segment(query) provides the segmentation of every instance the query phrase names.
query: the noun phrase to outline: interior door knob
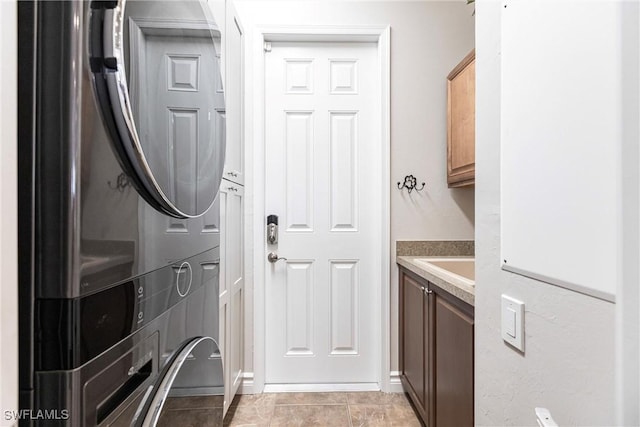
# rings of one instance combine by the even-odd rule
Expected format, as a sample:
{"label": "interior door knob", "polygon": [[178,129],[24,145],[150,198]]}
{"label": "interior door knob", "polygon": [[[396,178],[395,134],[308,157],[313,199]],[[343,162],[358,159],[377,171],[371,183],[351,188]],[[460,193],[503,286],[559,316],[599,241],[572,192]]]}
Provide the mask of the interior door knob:
{"label": "interior door knob", "polygon": [[270,263],[275,263],[281,260],[287,260],[287,258],[281,257],[279,257],[276,253],[272,252],[270,252],[267,257],[267,258]]}

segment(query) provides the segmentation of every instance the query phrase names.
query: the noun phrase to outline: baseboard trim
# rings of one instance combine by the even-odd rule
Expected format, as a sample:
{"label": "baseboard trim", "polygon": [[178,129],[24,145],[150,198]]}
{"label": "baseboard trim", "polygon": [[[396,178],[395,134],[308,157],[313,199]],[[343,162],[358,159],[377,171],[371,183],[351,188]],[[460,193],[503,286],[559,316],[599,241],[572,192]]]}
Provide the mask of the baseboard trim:
{"label": "baseboard trim", "polygon": [[393,393],[403,393],[404,391],[400,378],[400,371],[391,371],[390,373],[389,388],[388,392]]}
{"label": "baseboard trim", "polygon": [[[259,391],[254,388],[254,372],[244,372],[242,382],[238,390],[238,394],[253,394],[265,392],[273,393],[286,392],[321,392],[344,391],[379,391],[381,386],[377,383],[361,383],[311,384],[266,384],[263,390]],[[403,393],[404,391],[400,378],[400,371],[391,371],[389,379],[389,388],[386,392],[393,393]]]}
{"label": "baseboard trim", "polygon": [[379,391],[380,387],[378,383],[337,383],[333,384],[325,383],[319,384],[266,384],[264,388],[264,392],[272,393],[291,392],[328,392],[351,391]]}
{"label": "baseboard trim", "polygon": [[255,394],[256,392],[254,385],[254,372],[243,372],[243,378],[240,386],[238,390],[238,394]]}

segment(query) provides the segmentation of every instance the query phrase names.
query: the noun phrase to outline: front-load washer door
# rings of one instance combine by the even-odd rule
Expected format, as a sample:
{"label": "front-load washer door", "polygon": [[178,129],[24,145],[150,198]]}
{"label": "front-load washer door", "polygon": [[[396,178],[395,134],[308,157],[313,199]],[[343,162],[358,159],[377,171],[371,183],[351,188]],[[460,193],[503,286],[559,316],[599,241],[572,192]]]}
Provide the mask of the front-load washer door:
{"label": "front-load washer door", "polygon": [[218,345],[212,337],[198,337],[186,341],[174,353],[159,374],[153,385],[149,386],[135,414],[131,425],[138,427],[170,426],[175,427],[193,425],[222,426],[224,399],[223,367]]}
{"label": "front-load washer door", "polygon": [[215,200],[222,177],[225,148],[225,107],[219,59],[221,33],[204,0],[134,0],[102,1],[92,0],[90,10],[89,53],[96,97],[120,162],[139,192],[152,206],[168,215],[180,218],[197,217],[206,212]]}

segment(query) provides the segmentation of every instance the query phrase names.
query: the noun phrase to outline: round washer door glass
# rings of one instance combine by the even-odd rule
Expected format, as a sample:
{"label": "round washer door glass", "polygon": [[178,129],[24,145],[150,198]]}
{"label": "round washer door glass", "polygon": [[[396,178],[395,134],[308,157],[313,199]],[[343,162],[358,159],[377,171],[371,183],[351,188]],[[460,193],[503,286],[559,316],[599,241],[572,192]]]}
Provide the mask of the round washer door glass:
{"label": "round washer door glass", "polygon": [[199,0],[165,1],[141,0],[121,0],[115,8],[104,11],[103,52],[105,65],[103,74],[106,84],[110,107],[116,129],[114,142],[122,145],[116,149],[135,177],[134,181],[142,194],[159,210],[177,217],[193,217],[201,215],[213,204],[221,182],[225,148],[225,107],[219,60],[221,35],[206,3]]}

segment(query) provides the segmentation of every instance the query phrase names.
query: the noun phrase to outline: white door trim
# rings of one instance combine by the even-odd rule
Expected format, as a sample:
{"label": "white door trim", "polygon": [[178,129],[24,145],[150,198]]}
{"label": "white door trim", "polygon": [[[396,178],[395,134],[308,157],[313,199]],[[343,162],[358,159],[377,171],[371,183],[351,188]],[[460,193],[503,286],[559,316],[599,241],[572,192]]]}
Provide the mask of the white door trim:
{"label": "white door trim", "polygon": [[377,42],[380,86],[381,125],[380,136],[382,150],[380,182],[370,184],[379,186],[381,192],[380,257],[380,280],[381,286],[379,290],[380,312],[380,368],[378,378],[378,383],[381,390],[386,392],[390,391],[390,216],[390,41],[391,27],[277,26],[255,27],[251,53],[255,61],[253,79],[254,90],[252,104],[254,109],[253,132],[254,190],[253,194],[254,228],[253,238],[254,276],[253,284],[254,300],[254,352],[253,393],[263,392],[265,385],[265,301],[264,286],[266,278],[264,265],[266,228],[263,214],[265,210],[265,87],[264,83],[265,77],[264,43],[274,41],[322,41],[345,42]]}

